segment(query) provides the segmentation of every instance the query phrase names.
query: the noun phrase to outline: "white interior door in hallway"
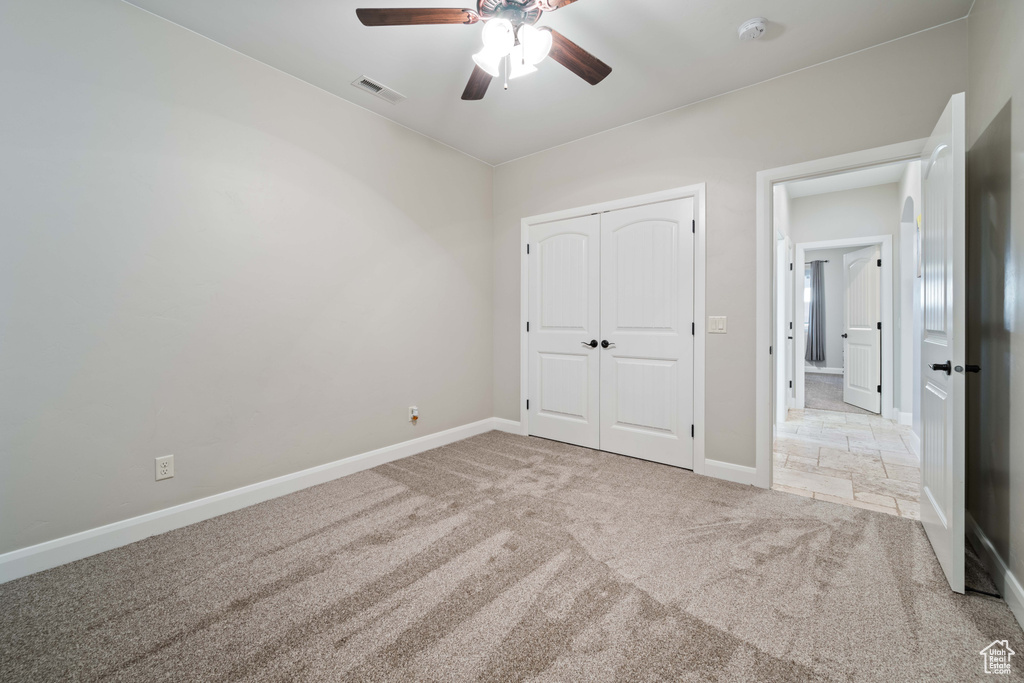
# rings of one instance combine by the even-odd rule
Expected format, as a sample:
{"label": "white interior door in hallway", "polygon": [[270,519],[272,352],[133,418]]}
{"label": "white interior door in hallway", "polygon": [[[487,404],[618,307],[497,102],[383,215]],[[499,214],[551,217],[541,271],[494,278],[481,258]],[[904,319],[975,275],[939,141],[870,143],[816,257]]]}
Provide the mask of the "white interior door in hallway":
{"label": "white interior door in hallway", "polygon": [[875,245],[843,255],[844,277],[844,402],[857,406],[875,413],[881,413],[881,345],[880,276],[881,266],[879,246]]}
{"label": "white interior door in hallway", "polygon": [[965,408],[966,390],[964,372],[971,368],[966,365],[965,292],[966,209],[965,94],[952,96],[922,154],[922,192],[923,208],[921,236],[923,322],[921,386],[921,521],[952,590],[964,593],[965,558]]}
{"label": "white interior door in hallway", "polygon": [[530,434],[686,468],[693,468],[694,360],[694,199],[685,198],[531,226],[529,237],[529,399],[528,416]]}

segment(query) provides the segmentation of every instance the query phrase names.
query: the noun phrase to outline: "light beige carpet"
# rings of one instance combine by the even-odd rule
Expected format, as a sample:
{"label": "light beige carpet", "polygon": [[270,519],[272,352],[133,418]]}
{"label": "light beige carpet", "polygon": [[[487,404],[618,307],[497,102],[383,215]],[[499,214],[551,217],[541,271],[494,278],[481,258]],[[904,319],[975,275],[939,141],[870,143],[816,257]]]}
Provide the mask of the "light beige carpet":
{"label": "light beige carpet", "polygon": [[0,680],[7,681],[364,681],[658,681],[879,681],[984,679],[980,650],[996,639],[1008,639],[1016,652],[1024,652],[1024,636],[1004,603],[988,597],[950,593],[917,521],[701,477],[685,471],[538,439],[493,432],[0,586]]}
{"label": "light beige carpet", "polygon": [[805,408],[869,415],[877,415],[877,414],[845,402],[843,388],[844,376],[839,375],[805,372]]}

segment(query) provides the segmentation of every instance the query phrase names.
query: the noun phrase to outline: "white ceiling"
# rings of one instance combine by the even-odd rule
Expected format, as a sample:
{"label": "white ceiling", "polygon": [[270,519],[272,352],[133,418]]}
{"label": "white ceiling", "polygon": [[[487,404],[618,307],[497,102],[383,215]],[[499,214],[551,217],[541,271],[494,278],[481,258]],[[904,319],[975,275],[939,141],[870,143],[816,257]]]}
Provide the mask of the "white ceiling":
{"label": "white ceiling", "polygon": [[[540,72],[512,82],[507,93],[496,80],[482,102],[464,102],[460,98],[473,66],[471,55],[479,49],[481,25],[363,27],[354,15],[356,7],[471,7],[473,0],[125,0],[487,162],[497,164],[964,17],[972,0],[584,0],[542,17],[539,26],[551,26],[614,68],[609,78],[593,87],[549,59],[540,65]],[[368,75],[410,98],[395,106],[349,85],[360,75]],[[770,21],[767,35],[759,41],[740,43],[736,30],[740,22],[761,15]]]}
{"label": "white ceiling", "polygon": [[895,183],[900,181],[909,162],[901,162],[810,179],[791,182],[784,184],[790,198],[796,198]]}

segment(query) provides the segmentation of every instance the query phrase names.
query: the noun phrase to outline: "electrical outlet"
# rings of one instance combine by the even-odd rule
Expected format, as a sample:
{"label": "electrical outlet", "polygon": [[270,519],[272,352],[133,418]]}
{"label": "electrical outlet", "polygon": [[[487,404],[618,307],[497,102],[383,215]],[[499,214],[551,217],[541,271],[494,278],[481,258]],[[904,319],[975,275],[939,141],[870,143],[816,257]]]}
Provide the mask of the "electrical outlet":
{"label": "electrical outlet", "polygon": [[174,475],[174,464],[173,455],[164,456],[155,458],[155,479],[158,481],[165,479],[172,478]]}
{"label": "electrical outlet", "polygon": [[414,406],[409,406],[409,421],[415,424],[418,422],[419,416],[418,407]]}

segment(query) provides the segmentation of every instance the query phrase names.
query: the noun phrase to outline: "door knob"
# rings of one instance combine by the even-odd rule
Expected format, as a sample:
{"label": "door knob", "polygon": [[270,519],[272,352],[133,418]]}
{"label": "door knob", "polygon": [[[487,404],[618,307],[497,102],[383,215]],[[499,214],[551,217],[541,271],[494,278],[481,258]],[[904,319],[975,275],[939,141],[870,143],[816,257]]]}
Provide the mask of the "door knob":
{"label": "door knob", "polygon": [[606,349],[613,345],[614,344],[606,340],[602,340],[601,344],[602,348]]}
{"label": "door knob", "polygon": [[846,333],[844,333],[840,336],[845,339],[848,338],[848,334]]}
{"label": "door knob", "polygon": [[937,364],[931,364],[930,368],[935,371],[944,371],[948,375],[950,375],[952,370],[950,361],[946,361],[948,362]]}
{"label": "door knob", "polygon": [[597,348],[598,344],[597,340],[592,340],[589,342],[581,342],[582,345],[592,348]]}

